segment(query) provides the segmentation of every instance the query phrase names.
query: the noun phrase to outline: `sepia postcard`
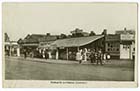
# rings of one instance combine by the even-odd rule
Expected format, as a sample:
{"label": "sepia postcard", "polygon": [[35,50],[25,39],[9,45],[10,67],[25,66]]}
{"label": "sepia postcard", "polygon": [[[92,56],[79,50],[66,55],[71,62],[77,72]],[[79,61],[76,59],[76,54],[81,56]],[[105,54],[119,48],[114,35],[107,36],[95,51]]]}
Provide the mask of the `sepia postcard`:
{"label": "sepia postcard", "polygon": [[60,87],[65,88],[93,88],[114,87],[118,88],[123,87],[137,87],[138,85],[137,79],[138,67],[137,51],[138,21],[138,4],[136,3],[124,2],[120,3],[110,2],[106,3],[100,2],[67,2],[2,2],[2,26],[3,40],[2,44],[3,50],[3,87],[6,88],[56,88]]}

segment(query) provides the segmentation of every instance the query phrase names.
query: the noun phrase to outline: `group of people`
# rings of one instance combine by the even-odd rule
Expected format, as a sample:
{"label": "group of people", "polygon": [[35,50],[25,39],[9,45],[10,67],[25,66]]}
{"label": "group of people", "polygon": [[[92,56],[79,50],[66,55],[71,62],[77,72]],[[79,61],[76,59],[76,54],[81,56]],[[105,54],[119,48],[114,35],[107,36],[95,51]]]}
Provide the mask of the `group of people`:
{"label": "group of people", "polygon": [[49,54],[47,50],[46,49],[40,50],[36,49],[38,50],[33,50],[32,52],[28,53],[27,50],[25,49],[23,50],[24,58],[28,57],[27,56],[27,54],[31,55],[30,56],[30,57],[34,57],[48,59],[49,58]]}
{"label": "group of people", "polygon": [[84,61],[91,61],[89,62],[99,64],[103,65],[103,59],[110,59],[110,55],[108,53],[107,55],[103,54],[101,49],[95,50],[96,49],[91,50],[87,50],[86,47],[84,50],[80,49],[82,50],[78,50],[78,52],[76,54],[76,60],[79,61],[79,65],[80,64]]}

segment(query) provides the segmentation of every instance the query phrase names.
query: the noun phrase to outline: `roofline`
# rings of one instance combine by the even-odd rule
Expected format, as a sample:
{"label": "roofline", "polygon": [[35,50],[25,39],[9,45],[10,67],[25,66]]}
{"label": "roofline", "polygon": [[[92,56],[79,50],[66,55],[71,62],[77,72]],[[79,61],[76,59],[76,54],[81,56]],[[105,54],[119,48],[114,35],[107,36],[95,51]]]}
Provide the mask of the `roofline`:
{"label": "roofline", "polygon": [[[67,47],[78,47],[86,45],[93,42],[93,40],[91,41],[87,42],[89,43],[82,44],[78,46],[64,46]],[[94,36],[99,36],[101,37],[94,40],[95,41],[99,39],[104,37],[104,35],[96,35]],[[65,39],[60,39],[55,41],[63,40],[72,39],[73,39],[75,38],[67,38]],[[76,37],[75,39],[82,38],[86,38],[84,37]],[[89,37],[94,37],[92,36],[86,36]],[[59,45],[58,47],[60,47]]]}
{"label": "roofline", "polygon": [[[55,41],[59,40],[72,39],[82,38],[89,37],[94,37],[92,36],[84,36],[82,37],[73,37],[61,39],[58,39]],[[101,35],[93,35],[96,36],[105,36],[103,35],[99,34]]]}

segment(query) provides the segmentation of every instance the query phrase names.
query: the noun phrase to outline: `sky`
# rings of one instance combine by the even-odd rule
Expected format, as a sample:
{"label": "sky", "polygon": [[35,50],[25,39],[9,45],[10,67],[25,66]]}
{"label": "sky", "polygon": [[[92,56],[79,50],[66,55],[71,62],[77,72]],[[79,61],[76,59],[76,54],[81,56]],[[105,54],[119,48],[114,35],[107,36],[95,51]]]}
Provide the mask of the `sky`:
{"label": "sky", "polygon": [[76,28],[83,29],[84,32],[88,32],[93,31],[97,34],[99,34],[104,30],[102,29],[107,29],[107,33],[110,34],[115,33],[116,30],[123,30],[125,26],[128,30],[129,29],[137,30],[137,4],[135,3],[42,3],[37,2],[35,3],[22,3],[13,3],[7,2],[9,3],[3,3],[2,8],[2,29],[4,34],[5,32],[9,35],[10,39],[11,40],[16,41],[20,38],[23,38],[22,39],[28,35],[26,34],[43,34],[50,33],[53,35],[57,35],[62,33],[66,34],[70,34],[70,31],[72,31]]}

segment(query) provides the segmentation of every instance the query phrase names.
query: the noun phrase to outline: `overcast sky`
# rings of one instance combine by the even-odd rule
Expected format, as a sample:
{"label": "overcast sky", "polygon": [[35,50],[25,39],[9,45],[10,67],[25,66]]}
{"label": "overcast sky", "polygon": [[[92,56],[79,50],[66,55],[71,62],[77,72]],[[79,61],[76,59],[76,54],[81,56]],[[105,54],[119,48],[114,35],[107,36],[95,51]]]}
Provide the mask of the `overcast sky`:
{"label": "overcast sky", "polygon": [[11,40],[18,40],[19,38],[23,38],[28,34],[45,34],[49,32],[49,33],[54,34],[62,34],[60,33],[70,34],[70,31],[74,30],[75,28],[79,28],[84,30],[86,32],[94,31],[95,33],[99,34],[104,30],[102,29],[107,29],[108,34],[109,33],[113,33],[117,30],[121,30],[125,27],[128,29],[132,29],[136,30],[137,28],[137,4],[133,3],[115,3],[107,3],[60,3],[3,3],[3,32],[7,32]]}

